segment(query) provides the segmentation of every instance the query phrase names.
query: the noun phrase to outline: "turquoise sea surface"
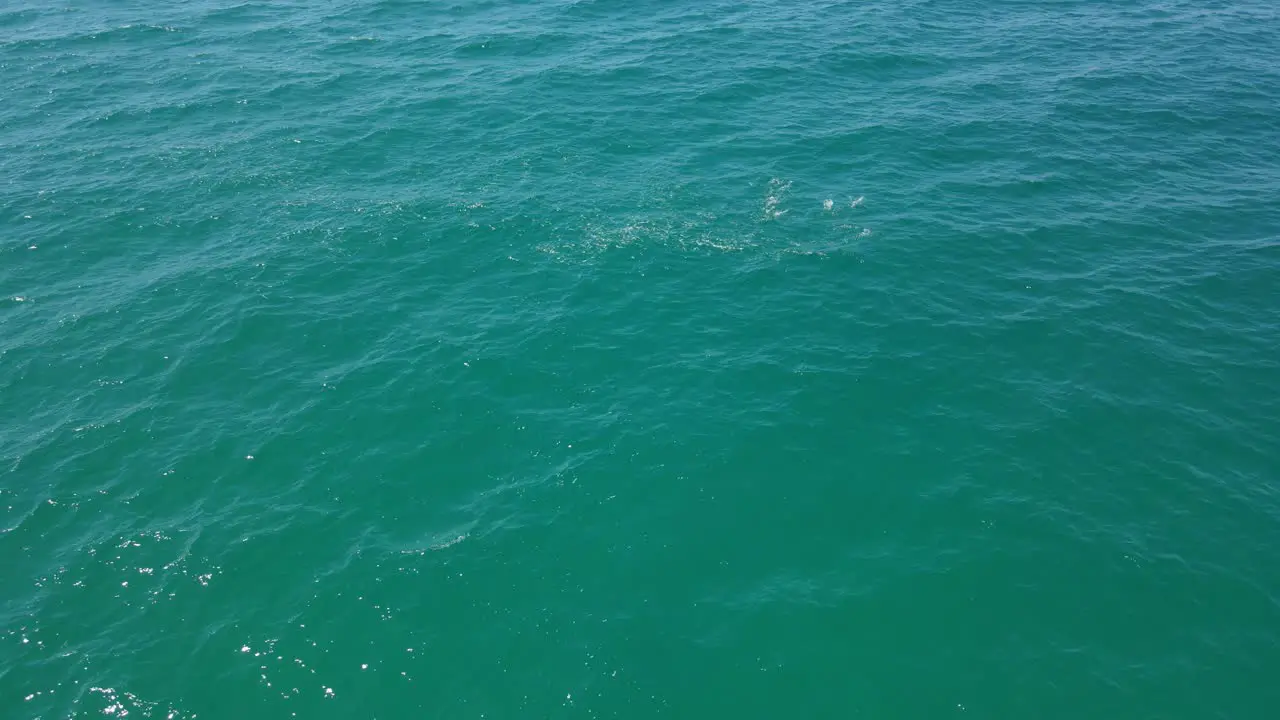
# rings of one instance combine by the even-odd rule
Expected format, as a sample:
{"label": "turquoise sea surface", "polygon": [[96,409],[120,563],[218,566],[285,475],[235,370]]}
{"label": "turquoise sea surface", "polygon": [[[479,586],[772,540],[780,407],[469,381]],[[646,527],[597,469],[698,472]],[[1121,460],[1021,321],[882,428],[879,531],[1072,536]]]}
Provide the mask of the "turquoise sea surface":
{"label": "turquoise sea surface", "polygon": [[0,1],[0,718],[222,719],[701,718],[1276,719],[1280,708],[1280,4],[1258,0],[807,0],[243,1]]}

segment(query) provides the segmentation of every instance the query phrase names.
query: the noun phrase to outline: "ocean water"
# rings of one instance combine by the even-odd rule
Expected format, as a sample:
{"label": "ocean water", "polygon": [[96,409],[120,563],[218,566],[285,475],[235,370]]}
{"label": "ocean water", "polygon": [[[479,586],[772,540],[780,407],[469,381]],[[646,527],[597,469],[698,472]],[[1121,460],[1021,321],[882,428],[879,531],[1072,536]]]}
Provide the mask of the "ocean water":
{"label": "ocean water", "polygon": [[7,2],[0,12],[0,718],[1125,718],[1276,718],[1280,701],[1280,10],[1261,0],[729,2],[683,0]]}

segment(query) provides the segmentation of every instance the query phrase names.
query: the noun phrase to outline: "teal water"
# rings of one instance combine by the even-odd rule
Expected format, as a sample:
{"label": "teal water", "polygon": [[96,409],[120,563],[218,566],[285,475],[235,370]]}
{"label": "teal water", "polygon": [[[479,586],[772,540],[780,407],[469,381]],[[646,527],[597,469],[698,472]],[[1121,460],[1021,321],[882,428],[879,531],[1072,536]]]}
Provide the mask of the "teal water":
{"label": "teal water", "polygon": [[0,710],[3,718],[1208,718],[1275,718],[1280,698],[1280,18],[1273,3],[1128,0],[835,2],[232,0],[10,3],[0,5]]}

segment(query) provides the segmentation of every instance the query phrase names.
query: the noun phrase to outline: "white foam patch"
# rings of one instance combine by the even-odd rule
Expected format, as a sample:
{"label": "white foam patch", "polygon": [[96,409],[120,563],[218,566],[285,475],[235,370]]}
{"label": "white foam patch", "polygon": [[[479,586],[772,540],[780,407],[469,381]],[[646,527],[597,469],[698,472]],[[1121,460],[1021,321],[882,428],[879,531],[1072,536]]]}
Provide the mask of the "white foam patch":
{"label": "white foam patch", "polygon": [[[716,212],[706,211],[670,215],[664,212],[579,218],[582,224],[573,229],[567,228],[532,248],[561,262],[573,262],[611,252],[626,251],[639,259],[641,252],[658,248],[688,252],[756,252],[790,254],[796,249],[788,239],[777,236],[786,228],[768,229],[762,224],[775,220],[790,211],[786,206],[793,182],[779,178],[771,178],[765,187],[757,222],[741,222],[746,218],[729,207],[723,220]],[[842,239],[828,245],[821,245],[820,254],[854,249],[852,243],[870,235],[872,230],[859,224],[843,224],[833,227],[823,223],[822,233],[837,230]],[[843,206],[832,198],[822,200],[823,211],[838,216]],[[848,208],[859,208],[866,198],[858,196],[848,199]],[[796,226],[796,232],[805,232],[804,227]],[[517,256],[507,256],[513,261],[520,262]]]}
{"label": "white foam patch", "polygon": [[119,691],[113,688],[92,687],[89,692],[101,695],[106,705],[101,711],[102,714],[111,717],[123,718],[135,713],[138,716],[146,718],[162,718],[166,720],[183,720],[189,718],[196,718],[196,714],[189,714],[170,705],[142,700],[132,693],[123,691]]}
{"label": "white foam patch", "polygon": [[577,234],[560,240],[542,243],[535,248],[540,252],[563,258],[597,254],[624,249],[671,248],[692,252],[697,251],[736,252],[752,246],[751,240],[741,235],[731,234],[715,227],[716,216],[707,212],[685,221],[668,218],[620,219],[615,223],[590,222]]}
{"label": "white foam patch", "polygon": [[778,218],[787,213],[787,209],[777,209],[785,198],[792,184],[790,181],[784,181],[778,178],[772,178],[769,183],[763,207],[763,219],[767,221]]}

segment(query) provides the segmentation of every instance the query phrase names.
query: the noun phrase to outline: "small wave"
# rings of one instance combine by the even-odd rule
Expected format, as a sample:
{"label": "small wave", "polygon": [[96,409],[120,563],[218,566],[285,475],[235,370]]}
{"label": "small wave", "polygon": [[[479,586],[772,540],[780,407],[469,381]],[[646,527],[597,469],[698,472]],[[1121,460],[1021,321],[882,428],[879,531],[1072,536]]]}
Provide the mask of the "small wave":
{"label": "small wave", "polygon": [[469,538],[469,534],[464,532],[455,536],[439,542],[433,543],[425,548],[420,548],[400,550],[401,554],[410,555],[422,555],[429,551],[440,551],[456,545]]}

